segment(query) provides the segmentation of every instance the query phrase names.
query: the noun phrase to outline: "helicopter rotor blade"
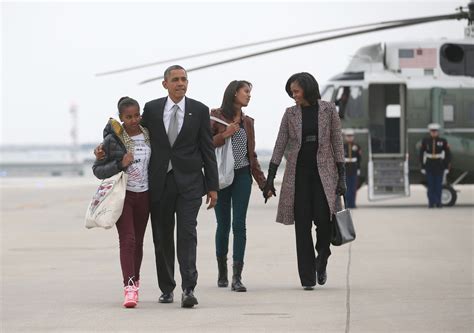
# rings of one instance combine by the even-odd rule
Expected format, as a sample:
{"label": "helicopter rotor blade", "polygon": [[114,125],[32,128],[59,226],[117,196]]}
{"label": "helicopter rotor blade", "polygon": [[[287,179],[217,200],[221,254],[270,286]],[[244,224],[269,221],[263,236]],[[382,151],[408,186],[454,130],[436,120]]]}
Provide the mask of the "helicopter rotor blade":
{"label": "helicopter rotor blade", "polygon": [[418,18],[404,19],[384,21],[373,23],[362,24],[338,28],[310,32],[292,35],[243,44],[234,46],[207,51],[184,56],[167,59],[149,63],[114,70],[98,73],[95,76],[103,76],[125,72],[149,67],[171,62],[189,59],[219,53],[250,47],[268,44],[288,40],[311,36],[321,34],[364,28],[383,25],[390,25],[399,23],[410,22],[421,20],[431,20],[433,19],[438,20],[445,15],[441,16],[434,16]]}
{"label": "helicopter rotor blade", "polygon": [[271,39],[237,45],[198,53],[158,61],[134,66],[98,73],[94,75],[99,76],[103,76],[125,72],[150,67],[171,62],[195,58],[203,56],[215,54],[239,49],[249,47],[257,46],[282,41],[315,35],[319,34],[328,33],[361,28],[390,23],[391,22],[400,22],[398,21],[389,21],[385,22],[363,24],[339,28],[323,30],[287,36]]}
{"label": "helicopter rotor blade", "polygon": [[[267,54],[304,46],[337,39],[363,34],[379,31],[409,26],[426,23],[434,22],[442,20],[457,19],[467,18],[468,17],[466,12],[461,12],[459,13],[428,17],[417,19],[413,19],[398,21],[399,23],[390,24],[373,28],[360,30],[353,32],[349,32],[326,37],[306,41],[288,45],[265,50],[219,61],[211,63],[188,69],[185,71],[191,72],[200,70],[225,64],[250,58]],[[163,79],[163,76],[160,76],[141,81],[139,84],[144,84]]]}

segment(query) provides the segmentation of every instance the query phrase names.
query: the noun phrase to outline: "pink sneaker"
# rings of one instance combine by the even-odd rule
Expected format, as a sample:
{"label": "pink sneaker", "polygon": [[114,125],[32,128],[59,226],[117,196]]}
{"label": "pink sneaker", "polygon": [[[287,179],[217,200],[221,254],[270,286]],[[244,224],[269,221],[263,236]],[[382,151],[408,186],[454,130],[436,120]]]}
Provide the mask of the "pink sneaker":
{"label": "pink sneaker", "polygon": [[123,306],[127,308],[133,308],[137,305],[138,299],[138,295],[137,291],[138,291],[137,287],[133,284],[132,284],[125,287],[124,288],[124,301]]}
{"label": "pink sneaker", "polygon": [[139,290],[139,287],[140,281],[136,281],[135,284],[137,296],[137,304],[139,300],[139,292],[138,294]]}

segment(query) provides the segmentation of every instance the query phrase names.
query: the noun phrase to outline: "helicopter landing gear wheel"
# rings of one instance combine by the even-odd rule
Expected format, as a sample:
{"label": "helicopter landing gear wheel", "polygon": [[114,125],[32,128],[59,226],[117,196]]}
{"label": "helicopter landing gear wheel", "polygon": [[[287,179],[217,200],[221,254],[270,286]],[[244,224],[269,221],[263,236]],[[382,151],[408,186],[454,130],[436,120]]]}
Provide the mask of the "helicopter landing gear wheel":
{"label": "helicopter landing gear wheel", "polygon": [[450,207],[455,205],[457,198],[457,193],[453,187],[449,185],[443,185],[441,197],[441,201],[443,206],[445,206]]}

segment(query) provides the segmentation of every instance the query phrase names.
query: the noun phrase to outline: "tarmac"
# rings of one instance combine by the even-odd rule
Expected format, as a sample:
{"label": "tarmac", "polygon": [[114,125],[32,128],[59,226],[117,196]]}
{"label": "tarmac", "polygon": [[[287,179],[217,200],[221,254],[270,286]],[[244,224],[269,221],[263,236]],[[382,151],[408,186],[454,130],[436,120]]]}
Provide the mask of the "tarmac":
{"label": "tarmac", "polygon": [[[145,235],[139,306],[134,309],[126,309],[121,306],[123,296],[116,230],[84,229],[85,209],[96,187],[95,178],[29,178],[0,180],[1,198],[1,332],[300,332],[474,332],[473,248],[474,186],[461,186],[456,207],[428,210],[426,203],[426,190],[420,186],[412,186],[412,197],[374,203],[368,203],[366,187],[359,190],[358,208],[352,211],[358,238],[351,244],[332,248],[328,269],[328,283],[306,292],[301,288],[297,272],[294,228],[275,223],[277,200],[273,199],[265,205],[258,189],[254,186],[247,219],[247,246],[243,280],[248,289],[248,293],[236,293],[216,286],[217,270],[214,248],[215,216],[203,206],[198,219],[198,285],[195,292],[200,304],[192,309],[180,309],[181,291],[177,287],[173,304],[157,303],[160,292],[157,284],[150,224]],[[181,280],[176,266],[176,279],[179,287]]]}

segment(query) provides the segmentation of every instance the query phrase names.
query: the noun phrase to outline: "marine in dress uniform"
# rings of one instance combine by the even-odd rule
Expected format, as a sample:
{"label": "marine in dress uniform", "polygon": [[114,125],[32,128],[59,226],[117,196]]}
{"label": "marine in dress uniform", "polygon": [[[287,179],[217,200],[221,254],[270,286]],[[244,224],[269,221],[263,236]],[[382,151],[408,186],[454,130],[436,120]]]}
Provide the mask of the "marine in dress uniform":
{"label": "marine in dress uniform", "polygon": [[345,156],[346,178],[347,187],[346,198],[346,203],[348,208],[356,208],[356,197],[358,178],[360,174],[361,155],[361,151],[360,146],[354,143],[354,130],[350,129],[346,129],[344,132],[345,136],[344,151]]}
{"label": "marine in dress uniform", "polygon": [[439,137],[440,124],[435,123],[427,125],[431,135],[423,139],[420,149],[420,155],[421,171],[426,177],[428,193],[429,208],[437,207],[442,208],[441,199],[443,177],[449,173],[451,158],[450,148],[446,139]]}

